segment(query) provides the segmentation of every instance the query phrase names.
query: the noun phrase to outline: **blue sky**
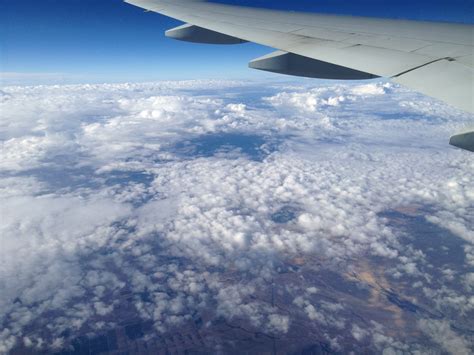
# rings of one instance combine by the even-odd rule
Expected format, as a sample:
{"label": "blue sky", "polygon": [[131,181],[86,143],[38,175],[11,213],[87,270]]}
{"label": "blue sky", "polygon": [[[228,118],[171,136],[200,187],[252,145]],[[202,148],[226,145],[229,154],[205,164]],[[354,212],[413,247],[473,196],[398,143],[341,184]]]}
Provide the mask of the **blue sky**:
{"label": "blue sky", "polygon": [[[0,39],[1,43],[0,72],[7,73],[2,75],[4,83],[21,82],[102,82],[141,81],[168,79],[219,78],[248,78],[263,74],[247,69],[247,61],[269,52],[268,48],[252,44],[233,46],[196,45],[167,39],[162,32],[181,23],[154,13],[146,13],[119,0],[0,0]],[[220,2],[282,9],[381,17],[463,22],[473,22],[473,6],[470,1],[450,0],[425,0],[403,1],[359,0],[349,1],[341,0],[251,1],[224,0]]]}

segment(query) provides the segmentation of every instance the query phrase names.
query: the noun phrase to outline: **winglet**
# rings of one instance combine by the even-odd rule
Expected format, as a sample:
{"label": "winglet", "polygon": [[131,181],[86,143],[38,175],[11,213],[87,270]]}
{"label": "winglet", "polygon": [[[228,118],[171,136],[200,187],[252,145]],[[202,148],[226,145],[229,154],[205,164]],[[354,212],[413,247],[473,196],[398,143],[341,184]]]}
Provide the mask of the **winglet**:
{"label": "winglet", "polygon": [[467,150],[474,152],[474,131],[470,131],[472,132],[468,132],[455,135],[450,138],[450,144],[459,148]]}

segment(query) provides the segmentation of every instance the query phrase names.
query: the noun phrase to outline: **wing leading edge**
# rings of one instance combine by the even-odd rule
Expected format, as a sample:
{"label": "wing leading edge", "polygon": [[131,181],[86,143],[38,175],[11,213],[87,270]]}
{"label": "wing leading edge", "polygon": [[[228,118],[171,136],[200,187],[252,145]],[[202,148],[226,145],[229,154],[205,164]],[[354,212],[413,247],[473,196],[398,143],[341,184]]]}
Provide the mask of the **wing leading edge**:
{"label": "wing leading edge", "polygon": [[[384,77],[425,94],[442,100],[465,111],[474,113],[474,26],[470,25],[325,15],[278,11],[212,3],[199,0],[125,0],[127,3],[180,20],[187,24],[166,32],[169,37],[192,42],[230,44],[253,42],[278,49],[279,51],[257,59],[248,64],[252,68],[292,75],[334,79],[367,79],[377,77]],[[466,149],[461,143],[456,146]]]}

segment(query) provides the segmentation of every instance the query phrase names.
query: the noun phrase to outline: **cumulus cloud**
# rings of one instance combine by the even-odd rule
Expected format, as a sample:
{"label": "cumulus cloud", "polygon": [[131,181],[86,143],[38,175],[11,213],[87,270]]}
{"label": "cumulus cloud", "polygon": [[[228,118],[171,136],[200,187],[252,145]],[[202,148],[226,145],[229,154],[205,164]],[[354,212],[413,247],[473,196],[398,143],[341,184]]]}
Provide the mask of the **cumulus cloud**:
{"label": "cumulus cloud", "polygon": [[391,84],[387,83],[382,85],[378,84],[369,84],[356,86],[352,88],[351,93],[354,95],[363,96],[380,95],[384,95],[387,91],[387,90],[391,88]]}
{"label": "cumulus cloud", "polygon": [[[465,325],[474,308],[466,293],[472,289],[471,272],[474,240],[472,210],[474,203],[471,155],[447,146],[448,134],[473,118],[449,109],[439,103],[385,82],[312,86],[279,84],[263,89],[260,83],[191,81],[141,84],[5,87],[0,94],[0,196],[1,200],[0,300],[0,352],[7,352],[18,345],[39,349],[67,348],[75,336],[117,328],[117,318],[132,315],[152,323],[154,331],[166,333],[199,317],[206,318],[205,329],[220,329],[217,320],[222,318],[230,329],[256,330],[272,338],[289,336],[302,324],[335,349],[347,349],[348,340],[358,342],[361,350],[426,350],[423,344],[436,344],[439,331],[449,323],[431,323],[434,315],[418,304],[426,303],[450,322]],[[437,228],[452,238],[435,241],[437,257],[424,239],[410,240],[412,220],[432,230]],[[447,341],[462,350],[473,347],[453,329]],[[403,329],[406,320],[418,325],[426,338],[412,338]],[[379,326],[381,314],[395,322],[397,330]],[[457,252],[456,256],[439,265],[444,248]],[[262,91],[261,97],[249,99],[244,93],[253,88]],[[386,266],[386,272],[372,273],[378,262]],[[325,275],[338,275],[342,290]],[[359,293],[371,300],[361,304]],[[406,280],[419,286],[407,289]]]}
{"label": "cumulus cloud", "polygon": [[451,354],[470,354],[472,349],[472,344],[466,338],[455,333],[450,326],[449,322],[445,321],[438,321],[420,320],[420,329],[425,332],[429,334],[445,351]]}

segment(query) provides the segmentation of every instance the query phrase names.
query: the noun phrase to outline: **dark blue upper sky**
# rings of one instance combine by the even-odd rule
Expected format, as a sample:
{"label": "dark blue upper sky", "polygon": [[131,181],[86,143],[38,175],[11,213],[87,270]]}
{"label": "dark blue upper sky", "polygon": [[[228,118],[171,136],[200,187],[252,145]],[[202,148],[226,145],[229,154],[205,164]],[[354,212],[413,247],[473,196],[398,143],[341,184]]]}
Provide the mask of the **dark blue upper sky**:
{"label": "dark blue upper sky", "polygon": [[[0,69],[4,83],[23,82],[94,82],[139,81],[163,79],[252,77],[257,74],[247,68],[247,62],[253,58],[267,53],[270,49],[252,44],[223,47],[219,46],[191,44],[167,39],[162,32],[181,23],[154,13],[146,13],[119,0],[0,0]],[[223,0],[219,2],[281,9],[367,16],[473,23],[473,2],[469,0],[351,0],[278,0],[274,1],[256,0]]]}

